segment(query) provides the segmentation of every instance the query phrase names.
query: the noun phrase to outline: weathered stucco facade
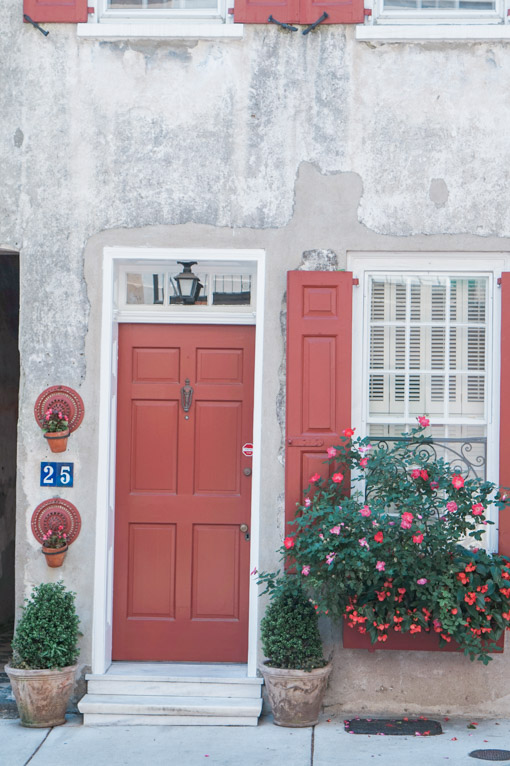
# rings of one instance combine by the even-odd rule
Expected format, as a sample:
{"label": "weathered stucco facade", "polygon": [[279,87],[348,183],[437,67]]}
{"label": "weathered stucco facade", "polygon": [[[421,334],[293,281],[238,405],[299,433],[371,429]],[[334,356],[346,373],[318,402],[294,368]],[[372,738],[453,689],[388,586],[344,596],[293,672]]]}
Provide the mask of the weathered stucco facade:
{"label": "weathered stucco facade", "polygon": [[[103,248],[107,246],[190,248],[258,248],[266,251],[265,342],[263,395],[260,569],[274,568],[283,531],[282,386],[284,350],[281,315],[285,308],[286,272],[301,267],[304,251],[330,249],[343,269],[350,251],[403,252],[502,252],[509,250],[510,216],[508,185],[510,150],[504,128],[510,121],[507,74],[510,52],[506,43],[367,44],[355,41],[352,27],[324,26],[306,37],[263,26],[245,26],[243,40],[180,41],[78,40],[74,25],[51,25],[48,38],[22,22],[22,0],[0,7],[3,67],[1,152],[2,164],[0,242],[20,252],[21,282],[20,339],[21,371],[19,409],[16,554],[17,606],[34,583],[61,576],[47,569],[30,528],[31,511],[50,494],[39,487],[39,461],[48,457],[32,412],[37,395],[48,386],[61,383],[78,389],[85,403],[85,420],[72,439],[76,487],[60,492],[80,509],[83,527],[61,574],[75,592],[82,624],[81,661],[85,670],[91,665],[98,445],[108,424],[98,422]],[[335,665],[325,704],[348,710],[509,715],[510,662],[508,652],[484,667],[457,654],[343,651],[339,628],[324,625],[325,637]]]}

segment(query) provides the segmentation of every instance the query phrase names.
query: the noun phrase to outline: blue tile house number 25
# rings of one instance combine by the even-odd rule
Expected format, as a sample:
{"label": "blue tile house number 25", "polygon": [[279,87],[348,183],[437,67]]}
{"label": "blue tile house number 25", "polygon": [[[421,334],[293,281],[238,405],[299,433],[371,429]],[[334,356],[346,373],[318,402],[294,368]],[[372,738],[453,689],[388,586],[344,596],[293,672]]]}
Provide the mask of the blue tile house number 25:
{"label": "blue tile house number 25", "polygon": [[74,463],[41,462],[40,482],[40,486],[53,487],[72,487],[73,485]]}

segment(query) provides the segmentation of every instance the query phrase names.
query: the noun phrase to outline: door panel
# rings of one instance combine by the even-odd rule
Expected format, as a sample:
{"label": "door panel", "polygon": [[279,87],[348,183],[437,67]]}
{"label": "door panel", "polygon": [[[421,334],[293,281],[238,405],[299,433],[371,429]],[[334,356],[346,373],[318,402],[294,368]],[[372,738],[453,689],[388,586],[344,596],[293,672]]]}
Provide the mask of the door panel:
{"label": "door panel", "polygon": [[[119,329],[119,367],[114,583],[113,656],[115,660],[208,661],[246,661],[247,647],[249,564],[249,544],[239,525],[250,522],[251,479],[242,470],[251,466],[251,458],[242,456],[242,444],[252,441],[254,340],[254,327],[150,325],[121,325]],[[187,381],[194,391],[189,413],[183,410],[180,391]]]}

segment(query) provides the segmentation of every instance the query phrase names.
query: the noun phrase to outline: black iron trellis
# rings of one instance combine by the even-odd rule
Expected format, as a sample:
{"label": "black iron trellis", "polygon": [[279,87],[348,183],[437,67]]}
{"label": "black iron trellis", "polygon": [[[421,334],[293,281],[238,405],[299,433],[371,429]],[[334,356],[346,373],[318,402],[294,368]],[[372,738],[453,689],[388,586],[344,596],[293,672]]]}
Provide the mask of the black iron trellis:
{"label": "black iron trellis", "polygon": [[[450,464],[454,471],[458,471],[466,478],[482,478],[485,482],[486,478],[487,448],[487,439],[483,437],[475,437],[468,439],[464,439],[456,437],[432,438],[426,438],[413,445],[412,450],[417,456],[430,455],[435,461],[440,455],[440,451],[444,453],[444,457]],[[412,443],[410,438],[402,437],[382,437],[370,436],[369,440],[373,445],[388,450],[394,445],[400,443],[404,446]],[[473,454],[474,445],[479,445],[474,453]]]}

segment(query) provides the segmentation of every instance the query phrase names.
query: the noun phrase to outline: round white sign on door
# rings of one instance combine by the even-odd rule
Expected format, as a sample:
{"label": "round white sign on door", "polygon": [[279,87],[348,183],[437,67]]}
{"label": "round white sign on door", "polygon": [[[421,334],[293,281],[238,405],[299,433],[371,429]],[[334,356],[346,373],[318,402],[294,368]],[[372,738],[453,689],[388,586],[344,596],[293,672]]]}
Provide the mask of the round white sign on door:
{"label": "round white sign on door", "polygon": [[253,455],[253,444],[251,443],[245,443],[242,448],[242,454],[247,457],[252,457]]}

